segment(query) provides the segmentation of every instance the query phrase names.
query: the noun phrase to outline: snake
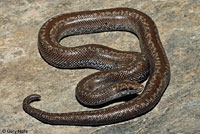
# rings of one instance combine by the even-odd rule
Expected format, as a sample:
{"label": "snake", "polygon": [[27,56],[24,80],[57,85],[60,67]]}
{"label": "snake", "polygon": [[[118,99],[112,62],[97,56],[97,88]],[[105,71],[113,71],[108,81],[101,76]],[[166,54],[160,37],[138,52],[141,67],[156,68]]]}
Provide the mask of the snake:
{"label": "snake", "polygon": [[[93,68],[99,70],[99,71],[89,75],[81,80],[77,85],[75,92],[77,100],[81,103],[87,106],[100,106],[106,103],[112,102],[121,98],[131,97],[129,100],[113,105],[106,107],[87,111],[79,111],[63,113],[54,112],[47,112],[34,107],[30,105],[32,102],[39,101],[42,97],[38,94],[33,94],[26,97],[23,102],[23,110],[31,116],[44,123],[54,125],[69,125],[92,126],[104,125],[117,123],[129,120],[142,115],[152,110],[157,105],[170,82],[170,69],[169,62],[161,42],[155,22],[146,14],[136,9],[130,8],[122,8],[117,8],[82,11],[62,14],[51,18],[43,24],[39,31],[38,38],[38,49],[41,56],[46,62],[54,67],[65,69],[70,69],[77,68],[81,69],[86,68]],[[64,38],[71,36],[107,32],[111,32],[113,31],[128,32],[134,35],[138,38],[141,52],[127,51],[123,51],[97,44],[88,44],[80,46],[68,47],[61,45],[60,41]],[[145,85],[141,84],[146,81]]]}

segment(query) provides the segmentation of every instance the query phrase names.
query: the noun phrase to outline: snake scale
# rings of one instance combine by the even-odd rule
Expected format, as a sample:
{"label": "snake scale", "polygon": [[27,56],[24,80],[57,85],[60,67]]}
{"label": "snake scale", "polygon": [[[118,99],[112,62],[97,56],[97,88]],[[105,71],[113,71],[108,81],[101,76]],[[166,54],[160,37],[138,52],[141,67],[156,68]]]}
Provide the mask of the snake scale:
{"label": "snake scale", "polygon": [[[105,108],[98,109],[90,111],[84,111],[64,113],[49,113],[38,109],[31,106],[30,103],[40,99],[40,95],[36,94],[33,94],[25,98],[23,102],[23,108],[26,113],[43,122],[49,124],[83,125],[103,125],[115,123],[131,119],[141,115],[149,111],[156,106],[169,83],[170,79],[170,68],[169,63],[158,34],[157,28],[153,20],[149,16],[138,10],[129,8],[113,8],[111,9],[97,10],[76,12],[59,15],[48,20],[40,29],[38,37],[38,46],[40,54],[46,62],[55,67],[62,68],[93,68],[101,70],[84,78],[78,83],[76,90],[76,96],[79,101],[86,105],[100,105],[119,98],[129,95],[137,94],[134,98],[119,104]],[[73,47],[65,47],[59,44],[63,38],[71,36],[104,32],[108,32],[110,31],[121,31],[130,32],[138,37],[141,50],[141,53],[129,51],[121,51],[97,44],[91,44]],[[140,83],[147,79],[147,84],[143,87]]]}

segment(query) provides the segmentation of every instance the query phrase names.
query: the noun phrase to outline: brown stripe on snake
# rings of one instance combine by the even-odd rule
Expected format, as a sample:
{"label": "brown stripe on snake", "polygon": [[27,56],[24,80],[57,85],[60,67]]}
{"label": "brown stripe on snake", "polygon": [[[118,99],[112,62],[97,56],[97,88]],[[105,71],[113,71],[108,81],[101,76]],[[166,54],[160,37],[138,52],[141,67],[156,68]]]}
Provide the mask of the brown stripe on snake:
{"label": "brown stripe on snake", "polygon": [[[42,122],[50,124],[86,125],[99,125],[110,124],[127,120],[143,114],[151,110],[157,104],[168,85],[170,80],[170,70],[169,63],[161,43],[156,26],[152,19],[145,14],[137,10],[128,8],[113,8],[115,9],[110,9],[90,11],[84,11],[80,12],[63,14],[50,19],[40,28],[38,39],[38,45],[39,51],[44,60],[53,66],[60,68],[84,68],[82,67],[95,68],[101,70],[84,78],[78,84],[76,90],[76,96],[79,101],[86,105],[100,105],[127,95],[137,94],[137,96],[126,102],[106,108],[90,111],[84,111],[65,113],[49,113],[38,109],[31,106],[30,103],[40,99],[40,96],[36,94],[31,95],[25,98],[23,102],[23,107],[24,111]],[[66,37],[74,35],[87,34],[103,32],[107,32],[111,31],[126,31],[134,34],[138,37],[142,53],[116,50],[102,45],[92,44],[75,47],[64,47],[59,44],[60,40]],[[146,79],[148,79],[144,88],[140,83]]]}

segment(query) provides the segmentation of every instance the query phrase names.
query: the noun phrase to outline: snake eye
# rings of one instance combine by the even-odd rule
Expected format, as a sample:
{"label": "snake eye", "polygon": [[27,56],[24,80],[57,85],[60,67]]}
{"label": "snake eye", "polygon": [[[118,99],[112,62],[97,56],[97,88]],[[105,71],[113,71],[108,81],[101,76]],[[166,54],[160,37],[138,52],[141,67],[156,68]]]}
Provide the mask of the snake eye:
{"label": "snake eye", "polygon": [[108,25],[107,21],[106,23],[105,21],[105,25]]}

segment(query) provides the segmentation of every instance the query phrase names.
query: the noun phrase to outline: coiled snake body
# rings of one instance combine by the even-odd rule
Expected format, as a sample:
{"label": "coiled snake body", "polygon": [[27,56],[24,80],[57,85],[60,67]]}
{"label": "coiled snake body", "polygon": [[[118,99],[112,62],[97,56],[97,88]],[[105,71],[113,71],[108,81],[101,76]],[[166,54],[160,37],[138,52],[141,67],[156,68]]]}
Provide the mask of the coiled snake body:
{"label": "coiled snake body", "polygon": [[[47,21],[40,29],[38,39],[38,46],[41,56],[50,64],[59,68],[79,68],[86,67],[99,69],[101,71],[90,75],[86,77],[78,83],[76,90],[76,97],[83,103],[87,105],[99,105],[124,96],[132,94],[138,94],[138,96],[126,102],[107,108],[90,111],[85,111],[66,113],[48,113],[30,106],[30,103],[40,99],[40,96],[36,94],[31,95],[25,98],[23,102],[23,107],[24,111],[39,120],[46,123],[51,124],[85,125],[101,125],[114,123],[130,119],[145,113],[152,109],[157,104],[165,90],[170,80],[170,69],[168,61],[160,40],[156,26],[150,17],[143,13],[137,10],[128,8],[113,8],[115,9],[110,9],[90,11],[85,11],[65,14],[54,17]],[[59,44],[60,40],[65,37],[75,35],[105,32],[110,31],[126,31],[134,34],[138,37],[141,49],[141,53],[120,51],[103,46],[95,44],[73,47],[64,47]],[[143,81],[149,77],[145,87],[137,83]]]}

